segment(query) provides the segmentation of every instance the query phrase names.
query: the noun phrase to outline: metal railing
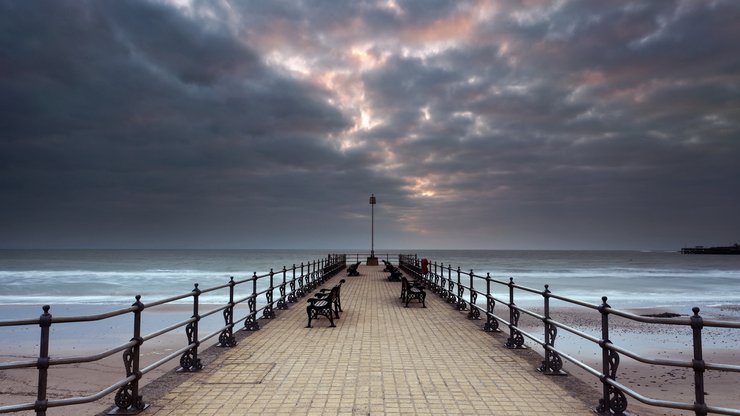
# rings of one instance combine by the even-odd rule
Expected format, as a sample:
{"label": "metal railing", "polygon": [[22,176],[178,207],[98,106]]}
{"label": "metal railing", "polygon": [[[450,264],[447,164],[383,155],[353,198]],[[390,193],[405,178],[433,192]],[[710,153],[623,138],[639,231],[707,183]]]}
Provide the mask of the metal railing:
{"label": "metal railing", "polygon": [[[297,302],[298,298],[303,296],[346,267],[346,255],[331,254],[324,258],[278,270],[236,281],[231,277],[228,283],[202,290],[196,282],[191,292],[144,304],[138,294],[130,307],[96,315],[53,317],[48,305],[43,306],[43,314],[37,319],[0,321],[0,327],[23,326],[40,326],[40,342],[38,359],[0,363],[0,370],[38,368],[37,401],[0,407],[0,413],[34,410],[37,415],[45,415],[48,408],[88,403],[96,401],[117,390],[114,401],[118,411],[127,414],[136,413],[146,408],[143,398],[139,393],[139,381],[143,376],[179,356],[180,371],[193,372],[201,370],[203,366],[198,356],[198,347],[206,341],[218,335],[218,346],[233,347],[237,345],[233,330],[240,323],[244,322],[244,330],[254,331],[259,329],[258,312],[264,320],[275,318],[275,309],[287,309],[289,303]],[[63,358],[54,358],[50,355],[49,342],[51,325],[99,321],[131,313],[133,318],[132,337],[129,342],[92,355]],[[68,364],[90,363],[110,356],[123,351],[122,355],[126,376],[98,393],[87,396],[48,400],[47,395],[47,375],[50,367]],[[192,297],[192,316],[188,319],[143,336],[141,332],[142,315],[144,311],[157,306],[168,304]],[[144,368],[140,368],[141,346],[146,342],[184,326],[188,344]],[[228,302],[204,313],[199,312],[199,297],[203,294],[228,289]],[[223,316],[224,325],[207,335],[199,337],[199,320],[220,312]],[[238,319],[234,320],[234,307],[245,302],[250,312]],[[249,287],[251,282],[251,292],[242,298],[235,298],[236,288]],[[264,289],[258,291],[258,283],[261,279],[266,284]],[[259,308],[258,298],[266,300]]]}
{"label": "metal railing", "polygon": [[[369,251],[364,253],[349,253],[345,254],[348,262],[352,263],[353,262],[365,262],[367,258],[369,258],[371,254]],[[389,262],[392,259],[396,259],[400,254],[385,253],[381,254],[379,253],[375,253],[375,257],[380,259],[384,259]]]}
{"label": "metal railing", "polygon": [[[486,320],[483,329],[490,332],[500,332],[500,323],[508,326],[509,334],[505,344],[509,348],[515,349],[524,348],[525,337],[544,349],[544,358],[538,370],[547,375],[565,374],[562,370],[563,358],[599,379],[602,385],[602,396],[595,410],[601,414],[623,414],[627,408],[627,395],[645,404],[658,407],[695,411],[696,415],[718,414],[740,415],[740,409],[728,408],[708,405],[705,400],[706,393],[704,383],[706,370],[740,373],[740,365],[707,362],[703,359],[702,342],[702,329],[706,327],[740,329],[740,322],[708,320],[702,318],[697,307],[692,308],[693,316],[686,318],[662,318],[641,316],[611,308],[603,296],[601,304],[592,304],[552,293],[546,284],[543,291],[515,284],[512,277],[508,282],[492,278],[488,273],[484,276],[476,275],[473,270],[467,272],[443,263],[427,263],[427,273],[422,274],[422,262],[417,255],[398,255],[399,266],[414,277],[423,280],[429,288],[460,311],[468,310],[468,319],[480,319],[483,314]],[[636,322],[663,325],[674,325],[691,327],[694,359],[686,361],[646,357],[614,344],[610,339],[610,314]],[[644,364],[693,369],[694,402],[690,403],[656,399],[644,395],[616,380],[621,354]],[[591,335],[550,318],[550,302],[551,298],[598,312],[601,318],[601,337]],[[601,370],[593,368],[577,358],[555,347],[558,328],[598,345],[602,350]],[[520,307],[515,304],[515,289],[543,297],[543,314]],[[542,322],[544,329],[543,340],[519,327],[520,314],[525,314]],[[492,285],[497,285],[508,293],[508,300],[493,295]],[[508,308],[508,320],[495,314],[496,303]],[[485,307],[477,303],[478,295],[485,298]],[[485,291],[476,289],[475,280],[485,287]]]}

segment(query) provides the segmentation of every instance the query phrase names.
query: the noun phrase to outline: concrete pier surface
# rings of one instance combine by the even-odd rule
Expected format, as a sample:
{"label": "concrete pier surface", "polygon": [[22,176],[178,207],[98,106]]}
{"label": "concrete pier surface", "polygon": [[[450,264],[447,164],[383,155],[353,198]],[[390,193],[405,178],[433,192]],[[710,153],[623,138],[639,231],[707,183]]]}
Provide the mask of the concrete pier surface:
{"label": "concrete pier surface", "polygon": [[481,329],[482,321],[467,321],[462,314],[428,290],[425,309],[414,302],[406,309],[399,299],[401,282],[388,282],[382,267],[360,266],[360,277],[344,277],[344,271],[324,284],[328,288],[345,278],[341,293],[343,312],[333,329],[326,318],[315,320],[312,328],[306,328],[305,297],[281,311],[261,329],[242,339],[237,347],[227,349],[199,372],[188,375],[186,380],[159,398],[151,401],[150,406],[143,414],[152,415],[356,415],[470,415],[474,414],[519,415],[592,415],[594,392],[580,391],[564,384],[578,382],[572,377],[549,377],[538,373],[531,352],[513,351],[503,346],[505,335],[493,336]]}

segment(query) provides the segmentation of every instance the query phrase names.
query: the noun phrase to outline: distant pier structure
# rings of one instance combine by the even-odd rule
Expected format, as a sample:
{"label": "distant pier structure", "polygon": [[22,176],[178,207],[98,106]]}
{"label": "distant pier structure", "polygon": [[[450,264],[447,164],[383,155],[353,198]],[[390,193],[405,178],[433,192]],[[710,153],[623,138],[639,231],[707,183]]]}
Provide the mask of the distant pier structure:
{"label": "distant pier structure", "polygon": [[735,244],[731,246],[716,247],[712,247],[696,246],[692,248],[682,248],[680,253],[684,254],[740,254],[740,244]]}

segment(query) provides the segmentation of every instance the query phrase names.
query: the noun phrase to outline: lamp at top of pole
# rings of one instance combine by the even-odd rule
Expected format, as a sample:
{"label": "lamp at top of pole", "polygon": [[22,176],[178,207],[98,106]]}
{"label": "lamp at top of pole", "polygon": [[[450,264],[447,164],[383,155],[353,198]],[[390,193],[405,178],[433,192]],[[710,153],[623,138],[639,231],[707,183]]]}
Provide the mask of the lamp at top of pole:
{"label": "lamp at top of pole", "polygon": [[373,205],[376,204],[376,198],[373,193],[369,199],[369,203]]}

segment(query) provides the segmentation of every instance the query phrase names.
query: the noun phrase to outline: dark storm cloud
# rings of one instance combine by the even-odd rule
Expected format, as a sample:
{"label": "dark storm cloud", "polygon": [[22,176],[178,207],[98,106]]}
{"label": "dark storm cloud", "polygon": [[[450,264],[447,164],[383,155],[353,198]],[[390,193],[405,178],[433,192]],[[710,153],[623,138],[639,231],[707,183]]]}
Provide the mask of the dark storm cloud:
{"label": "dark storm cloud", "polygon": [[740,5],[734,1],[596,2],[583,0],[512,2],[478,1],[329,1],[191,2],[181,6],[158,2],[0,2],[0,173],[0,188],[9,202],[2,206],[3,245],[337,246],[365,245],[367,193],[378,193],[382,244],[451,247],[673,248],[682,244],[731,244],[740,229],[735,213],[740,204],[740,64],[735,44],[740,35]]}
{"label": "dark storm cloud", "polygon": [[[168,6],[144,2],[6,2],[2,4],[3,75],[0,81],[2,117],[2,185],[5,203],[3,209],[4,245],[22,245],[89,244],[95,229],[109,230],[112,244],[146,244],[150,238],[154,243],[179,244],[173,237],[155,237],[146,228],[173,222],[173,228],[198,228],[198,223],[233,221],[234,233],[220,236],[229,244],[252,227],[244,225],[250,216],[283,204],[296,207],[310,203],[312,196],[326,198],[322,183],[333,183],[327,161],[337,158],[337,152],[322,139],[347,127],[348,123],[343,113],[326,104],[327,92],[271,72],[248,46],[226,33],[202,26]],[[127,227],[143,234],[139,239],[124,232]],[[198,234],[184,231],[191,239]]]}

